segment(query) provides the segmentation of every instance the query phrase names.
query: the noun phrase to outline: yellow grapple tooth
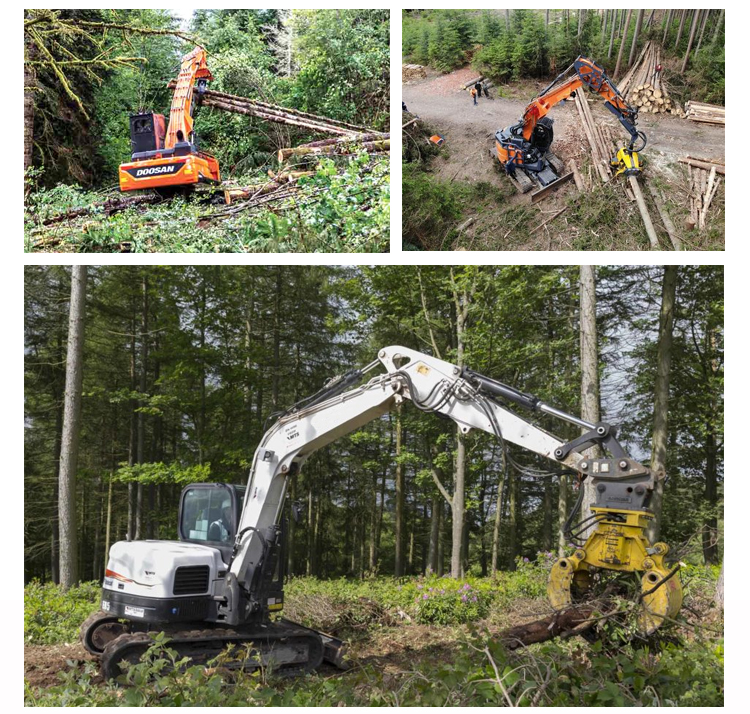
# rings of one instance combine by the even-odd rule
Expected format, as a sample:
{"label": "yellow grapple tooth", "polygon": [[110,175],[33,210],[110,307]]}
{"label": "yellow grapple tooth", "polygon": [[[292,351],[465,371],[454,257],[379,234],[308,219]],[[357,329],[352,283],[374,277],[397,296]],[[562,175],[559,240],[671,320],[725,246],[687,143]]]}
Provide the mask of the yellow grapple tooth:
{"label": "yellow grapple tooth", "polygon": [[549,600],[554,610],[560,610],[572,604],[572,585],[574,580],[579,587],[588,588],[588,570],[581,569],[581,562],[586,554],[582,552],[578,552],[568,557],[559,559],[553,566],[550,573],[547,590]]}
{"label": "yellow grapple tooth", "polygon": [[639,629],[642,634],[649,635],[656,631],[663,623],[665,618],[674,618],[679,611],[682,604],[682,586],[678,575],[672,576],[655,590],[650,592],[658,582],[669,575],[669,571],[660,569],[649,571],[642,576],[642,592],[647,594],[642,596],[642,608],[638,620]]}

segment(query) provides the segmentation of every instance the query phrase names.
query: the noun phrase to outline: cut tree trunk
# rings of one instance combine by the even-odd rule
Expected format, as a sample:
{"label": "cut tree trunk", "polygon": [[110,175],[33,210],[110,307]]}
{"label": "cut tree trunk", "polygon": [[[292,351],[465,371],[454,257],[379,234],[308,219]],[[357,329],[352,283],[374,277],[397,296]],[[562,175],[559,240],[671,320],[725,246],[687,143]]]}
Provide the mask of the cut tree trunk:
{"label": "cut tree trunk", "polygon": [[642,193],[636,177],[631,175],[629,178],[630,185],[636,199],[637,203],[651,246],[651,250],[659,250],[658,238],[654,228]]}
{"label": "cut tree trunk", "polygon": [[595,626],[599,620],[595,613],[601,611],[592,605],[582,604],[552,614],[545,618],[504,630],[499,635],[499,639],[511,650],[551,640],[555,638],[576,635],[585,632]]}
{"label": "cut tree trunk", "polygon": [[370,142],[360,142],[356,141],[347,141],[332,145],[317,147],[300,147],[281,149],[278,153],[278,159],[280,163],[293,156],[298,157],[307,156],[330,155],[345,155],[356,153],[360,148],[370,153],[390,150],[390,140],[386,140]]}

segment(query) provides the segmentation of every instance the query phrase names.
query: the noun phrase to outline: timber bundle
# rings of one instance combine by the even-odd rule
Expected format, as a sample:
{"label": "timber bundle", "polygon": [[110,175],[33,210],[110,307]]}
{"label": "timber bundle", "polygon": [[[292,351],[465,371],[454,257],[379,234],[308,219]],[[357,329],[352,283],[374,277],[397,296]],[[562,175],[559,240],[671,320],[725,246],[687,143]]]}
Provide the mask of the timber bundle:
{"label": "timber bundle", "polygon": [[628,102],[643,112],[656,114],[661,113],[673,113],[685,117],[678,104],[673,102],[661,77],[661,73],[656,73],[655,67],[661,63],[661,50],[657,43],[649,40],[644,47],[635,63],[618,84],[619,91]]}
{"label": "timber bundle", "polygon": [[470,90],[475,84],[480,83],[484,88],[488,89],[494,87],[494,82],[488,80],[483,76],[479,76],[461,85],[461,90]]}
{"label": "timber bundle", "polygon": [[411,80],[416,80],[426,78],[426,70],[424,66],[417,64],[404,64],[402,67],[402,83]]}
{"label": "timber bundle", "polygon": [[721,175],[725,174],[725,168],[724,164],[707,159],[700,159],[689,156],[679,161],[688,165],[688,178],[690,206],[690,216],[687,226],[692,229],[697,226],[700,231],[705,229],[708,210],[721,182]]}
{"label": "timber bundle", "polygon": [[686,116],[693,121],[705,123],[725,125],[725,107],[698,102],[692,100],[685,103],[685,108]]}

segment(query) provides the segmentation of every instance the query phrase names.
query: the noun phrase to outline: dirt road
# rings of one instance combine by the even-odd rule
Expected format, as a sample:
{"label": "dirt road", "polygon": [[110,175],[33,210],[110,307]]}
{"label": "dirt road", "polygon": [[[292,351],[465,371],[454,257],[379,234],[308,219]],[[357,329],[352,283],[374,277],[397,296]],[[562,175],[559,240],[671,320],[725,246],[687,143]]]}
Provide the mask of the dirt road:
{"label": "dirt road", "polygon": [[[490,153],[494,132],[518,121],[533,94],[543,88],[542,84],[526,83],[490,89],[491,99],[482,97],[474,107],[470,94],[458,88],[477,74],[473,69],[461,69],[444,76],[431,71],[426,80],[402,86],[402,97],[410,112],[418,115],[443,135],[450,150],[450,161],[443,165],[439,173],[451,177],[457,170],[456,179],[470,182],[492,179],[495,175]],[[639,117],[638,127],[647,134],[648,144],[642,156],[660,171],[672,172],[669,165],[688,154],[723,160],[725,155],[724,141],[725,127],[699,124],[666,114],[644,114]],[[554,119],[555,152],[564,159],[573,158],[583,150],[585,138],[580,127],[578,114],[571,102],[556,106],[548,115]],[[588,93],[593,118],[618,126],[617,120],[592,93]],[[622,128],[623,141],[627,140],[628,133]],[[510,96],[501,98],[499,91]]]}

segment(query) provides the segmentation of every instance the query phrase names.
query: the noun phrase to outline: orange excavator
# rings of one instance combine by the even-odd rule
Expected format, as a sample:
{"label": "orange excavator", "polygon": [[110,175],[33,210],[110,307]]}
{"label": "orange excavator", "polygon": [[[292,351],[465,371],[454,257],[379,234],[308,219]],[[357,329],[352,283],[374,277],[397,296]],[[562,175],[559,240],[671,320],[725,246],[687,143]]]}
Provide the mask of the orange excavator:
{"label": "orange excavator", "polygon": [[[576,97],[576,91],[586,86],[604,99],[606,108],[612,112],[629,133],[631,138],[628,146],[620,149],[610,162],[617,170],[616,174],[634,175],[640,172],[641,165],[638,153],[646,147],[646,135],[636,129],[637,111],[627,103],[601,66],[583,57],[578,57],[573,64],[552,81],[527,107],[519,123],[495,133],[496,154],[500,165],[524,194],[535,187],[537,181],[544,189],[558,180],[564,166],[562,161],[549,150],[553,140],[553,119],[547,115],[551,108],[560,102]],[[572,69],[575,75],[565,79]],[[636,150],[635,145],[639,142],[643,142]]]}
{"label": "orange excavator", "polygon": [[132,161],[119,166],[120,191],[151,189],[168,193],[200,183],[220,183],[219,165],[215,157],[199,150],[193,130],[193,114],[196,104],[207,87],[207,82],[213,79],[206,62],[206,51],[201,47],[196,47],[193,51],[183,57],[170,111],[169,123],[165,130],[165,119],[163,115],[150,112],[131,115],[130,121]]}

